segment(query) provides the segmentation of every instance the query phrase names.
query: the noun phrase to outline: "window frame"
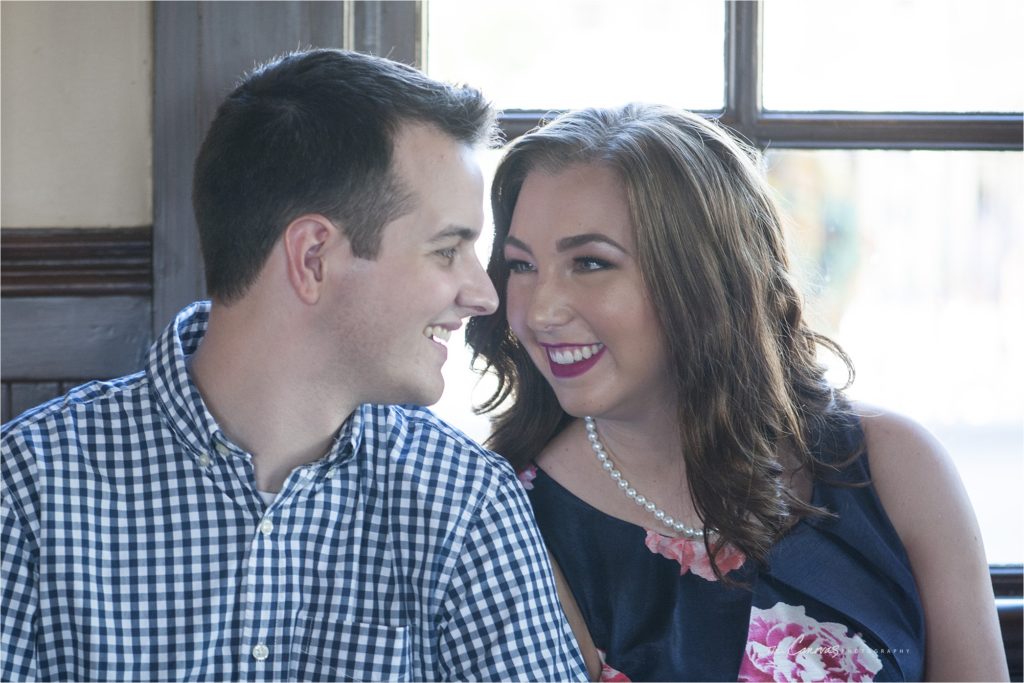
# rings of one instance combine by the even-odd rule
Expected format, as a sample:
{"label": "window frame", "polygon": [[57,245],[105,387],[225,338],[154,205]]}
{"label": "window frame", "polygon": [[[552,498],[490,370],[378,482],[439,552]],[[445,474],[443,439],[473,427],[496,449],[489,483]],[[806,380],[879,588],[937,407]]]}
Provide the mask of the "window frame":
{"label": "window frame", "polygon": [[[826,111],[776,111],[764,109],[761,102],[762,20],[762,1],[726,0],[725,27],[725,105],[720,110],[695,110],[703,115],[719,120],[758,148],[933,150],[1023,151],[1024,147],[1023,113],[946,113]],[[507,140],[516,138],[551,116],[550,111],[520,109],[503,112],[499,118],[499,124]]]}

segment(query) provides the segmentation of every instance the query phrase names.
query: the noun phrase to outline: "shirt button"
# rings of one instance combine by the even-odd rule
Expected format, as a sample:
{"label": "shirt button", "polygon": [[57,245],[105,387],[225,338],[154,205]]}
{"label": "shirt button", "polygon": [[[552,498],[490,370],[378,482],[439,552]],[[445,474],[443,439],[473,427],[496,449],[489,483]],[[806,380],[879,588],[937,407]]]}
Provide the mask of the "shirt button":
{"label": "shirt button", "polygon": [[326,478],[331,479],[333,479],[336,474],[337,468],[335,467],[331,467],[326,473]]}
{"label": "shirt button", "polygon": [[264,644],[260,643],[253,647],[252,652],[252,657],[258,661],[262,661],[266,660],[269,656],[269,651],[268,647]]}
{"label": "shirt button", "polygon": [[211,460],[210,456],[206,453],[201,453],[198,458],[199,465],[204,468],[209,467]]}
{"label": "shirt button", "polygon": [[263,520],[259,526],[259,530],[265,535],[271,534],[274,528],[273,522],[269,518]]}
{"label": "shirt button", "polygon": [[216,449],[221,455],[226,457],[231,454],[229,447],[222,443],[218,442],[216,445]]}

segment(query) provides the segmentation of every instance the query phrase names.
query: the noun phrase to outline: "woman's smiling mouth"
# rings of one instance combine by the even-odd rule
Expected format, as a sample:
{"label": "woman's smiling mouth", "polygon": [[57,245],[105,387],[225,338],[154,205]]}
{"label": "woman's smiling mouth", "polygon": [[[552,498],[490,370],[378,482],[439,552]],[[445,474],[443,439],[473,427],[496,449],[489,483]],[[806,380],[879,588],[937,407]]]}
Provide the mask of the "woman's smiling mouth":
{"label": "woman's smiling mouth", "polygon": [[600,343],[581,345],[550,345],[540,344],[546,351],[552,375],[558,378],[569,378],[578,376],[584,373],[594,366],[604,353],[606,347]]}

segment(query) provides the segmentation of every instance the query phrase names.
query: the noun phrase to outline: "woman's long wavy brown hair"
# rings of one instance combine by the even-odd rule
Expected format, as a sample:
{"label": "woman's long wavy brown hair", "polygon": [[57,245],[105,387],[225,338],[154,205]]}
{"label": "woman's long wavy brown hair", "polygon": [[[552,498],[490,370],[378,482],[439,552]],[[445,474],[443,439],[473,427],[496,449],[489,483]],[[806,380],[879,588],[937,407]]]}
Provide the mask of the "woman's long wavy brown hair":
{"label": "woman's long wavy brown hair", "polygon": [[[652,105],[632,104],[612,109],[587,109],[566,114],[512,142],[497,171],[491,193],[496,232],[488,270],[501,299],[496,315],[471,319],[466,334],[474,355],[498,376],[498,389],[477,411],[494,412],[509,399],[508,407],[495,416],[488,446],[521,468],[575,418],[563,411],[552,390],[507,325],[505,292],[509,275],[502,252],[520,189],[530,171],[557,172],[575,163],[598,164],[615,170],[625,185],[636,241],[639,266],[674,367],[679,426],[690,494],[703,524],[720,532],[710,551],[730,542],[750,557],[764,561],[772,544],[798,518],[823,513],[795,496],[784,483],[780,447],[785,446],[814,478],[822,478],[836,466],[819,460],[814,453],[850,416],[849,404],[829,386],[815,354],[821,345],[837,356],[854,376],[851,362],[839,346],[806,326],[800,297],[791,278],[780,216],[771,190],[755,162],[756,154],[715,124],[688,112]],[[842,456],[856,457],[862,447],[859,443]]]}

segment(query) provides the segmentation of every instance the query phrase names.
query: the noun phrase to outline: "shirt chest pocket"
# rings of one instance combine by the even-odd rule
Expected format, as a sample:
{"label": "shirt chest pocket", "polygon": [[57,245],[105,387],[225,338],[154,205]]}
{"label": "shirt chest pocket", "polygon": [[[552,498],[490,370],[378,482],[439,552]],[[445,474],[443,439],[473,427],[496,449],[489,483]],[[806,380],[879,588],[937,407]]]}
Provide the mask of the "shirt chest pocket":
{"label": "shirt chest pocket", "polygon": [[411,681],[412,668],[407,627],[389,627],[366,623],[319,624],[305,620],[299,624],[304,634],[300,640],[299,651],[294,653],[293,679],[301,681]]}

